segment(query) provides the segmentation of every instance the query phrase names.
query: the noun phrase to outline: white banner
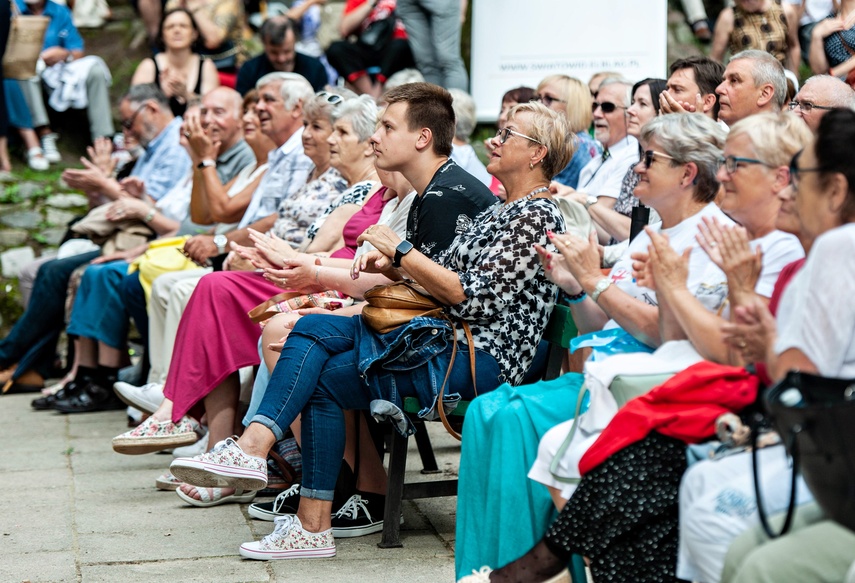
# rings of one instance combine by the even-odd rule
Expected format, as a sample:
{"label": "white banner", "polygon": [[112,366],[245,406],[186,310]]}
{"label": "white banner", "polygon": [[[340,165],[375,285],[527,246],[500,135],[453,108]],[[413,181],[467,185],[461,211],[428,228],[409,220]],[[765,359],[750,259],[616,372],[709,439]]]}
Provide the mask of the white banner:
{"label": "white banner", "polygon": [[586,83],[595,72],[607,70],[619,72],[629,79],[638,80],[648,77],[664,78],[667,72],[666,54],[667,32],[667,0],[472,0],[471,90],[478,107],[478,121],[493,121],[497,119],[502,95],[508,90],[520,86],[536,87],[539,81],[548,75],[563,74],[575,77]]}

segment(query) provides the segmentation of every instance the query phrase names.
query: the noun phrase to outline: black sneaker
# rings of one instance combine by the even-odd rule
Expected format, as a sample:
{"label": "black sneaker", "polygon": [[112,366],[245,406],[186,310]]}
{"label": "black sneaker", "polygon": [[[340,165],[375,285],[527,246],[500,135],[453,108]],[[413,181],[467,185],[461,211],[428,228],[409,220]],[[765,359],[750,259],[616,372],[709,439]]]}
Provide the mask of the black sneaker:
{"label": "black sneaker", "polygon": [[67,399],[57,400],[53,405],[54,410],[63,413],[80,413],[117,410],[122,410],[127,407],[115,394],[112,388],[106,388],[99,385],[94,382],[90,381],[83,388],[79,393]]}
{"label": "black sneaker", "polygon": [[363,494],[352,495],[332,516],[332,526],[334,538],[344,538],[357,537],[380,532],[383,528],[383,516],[385,500],[385,496],[374,494]]}
{"label": "black sneaker", "polygon": [[300,484],[297,483],[278,494],[274,501],[261,503],[254,503],[249,506],[248,513],[254,518],[267,521],[274,521],[275,518],[286,514],[296,514],[300,503]]}
{"label": "black sneaker", "polygon": [[55,394],[42,397],[35,399],[31,402],[31,406],[36,410],[53,410],[55,403],[60,400],[66,400],[80,393],[84,384],[88,381],[74,379],[69,382]]}

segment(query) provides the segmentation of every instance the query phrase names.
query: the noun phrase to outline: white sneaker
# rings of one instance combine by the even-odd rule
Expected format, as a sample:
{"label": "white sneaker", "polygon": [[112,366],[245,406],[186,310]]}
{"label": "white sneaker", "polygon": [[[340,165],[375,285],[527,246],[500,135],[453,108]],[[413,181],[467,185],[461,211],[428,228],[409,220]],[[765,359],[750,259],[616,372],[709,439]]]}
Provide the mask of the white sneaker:
{"label": "white sneaker", "polygon": [[42,150],[44,151],[44,155],[48,162],[53,163],[57,163],[61,161],[61,155],[57,147],[57,143],[59,136],[55,133],[50,133],[41,137]]}
{"label": "white sneaker", "polygon": [[123,402],[144,412],[150,414],[154,413],[164,400],[163,389],[163,385],[158,383],[149,383],[139,387],[133,385],[125,382],[116,382],[113,386],[116,393]]}
{"label": "white sneaker", "polygon": [[196,443],[186,446],[175,448],[172,452],[173,457],[177,458],[182,457],[194,457],[206,452],[208,449],[209,437],[210,433],[206,431],[203,437],[199,439]]}
{"label": "white sneaker", "polygon": [[27,164],[32,170],[41,171],[45,171],[49,169],[49,162],[41,148],[37,147],[33,147],[28,150],[26,154]]}
{"label": "white sneaker", "polygon": [[275,528],[273,532],[259,541],[248,542],[241,545],[239,551],[242,556],[246,558],[260,560],[269,560],[299,558],[326,558],[335,557],[336,549],[331,529],[318,533],[312,533],[303,529],[301,522],[296,515],[284,515],[275,518]]}

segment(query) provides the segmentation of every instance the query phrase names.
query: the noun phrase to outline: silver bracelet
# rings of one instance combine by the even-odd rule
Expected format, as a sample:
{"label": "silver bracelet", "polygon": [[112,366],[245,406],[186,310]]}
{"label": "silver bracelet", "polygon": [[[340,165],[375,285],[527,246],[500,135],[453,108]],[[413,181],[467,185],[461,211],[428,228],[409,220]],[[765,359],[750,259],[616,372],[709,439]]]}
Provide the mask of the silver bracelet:
{"label": "silver bracelet", "polygon": [[321,268],[321,265],[317,265],[315,271],[315,279],[317,284],[319,284],[319,276]]}

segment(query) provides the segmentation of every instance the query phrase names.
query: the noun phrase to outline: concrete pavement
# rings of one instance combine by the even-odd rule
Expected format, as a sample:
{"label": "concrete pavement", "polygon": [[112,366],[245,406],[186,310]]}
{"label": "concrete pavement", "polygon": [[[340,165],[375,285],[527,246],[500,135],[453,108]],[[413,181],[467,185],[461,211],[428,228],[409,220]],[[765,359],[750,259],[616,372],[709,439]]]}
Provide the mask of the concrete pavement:
{"label": "concrete pavement", "polygon": [[[259,538],[272,531],[273,523],[253,520],[244,507],[233,504],[204,509],[187,506],[173,493],[156,491],[153,480],[168,467],[172,456],[161,454],[126,456],[112,452],[110,438],[126,430],[125,412],[62,415],[31,410],[29,403],[37,394],[0,396],[0,441],[5,447],[0,459],[0,582],[203,582],[207,583],[270,582],[315,583],[404,581],[408,583],[454,581],[453,559],[455,498],[440,498],[404,503],[403,549],[378,549],[380,534],[337,541],[336,559],[260,562],[240,559],[238,552],[239,543]],[[430,428],[439,466],[449,473],[456,473],[459,447],[438,423]],[[407,481],[421,480],[420,461],[412,439]]]}

